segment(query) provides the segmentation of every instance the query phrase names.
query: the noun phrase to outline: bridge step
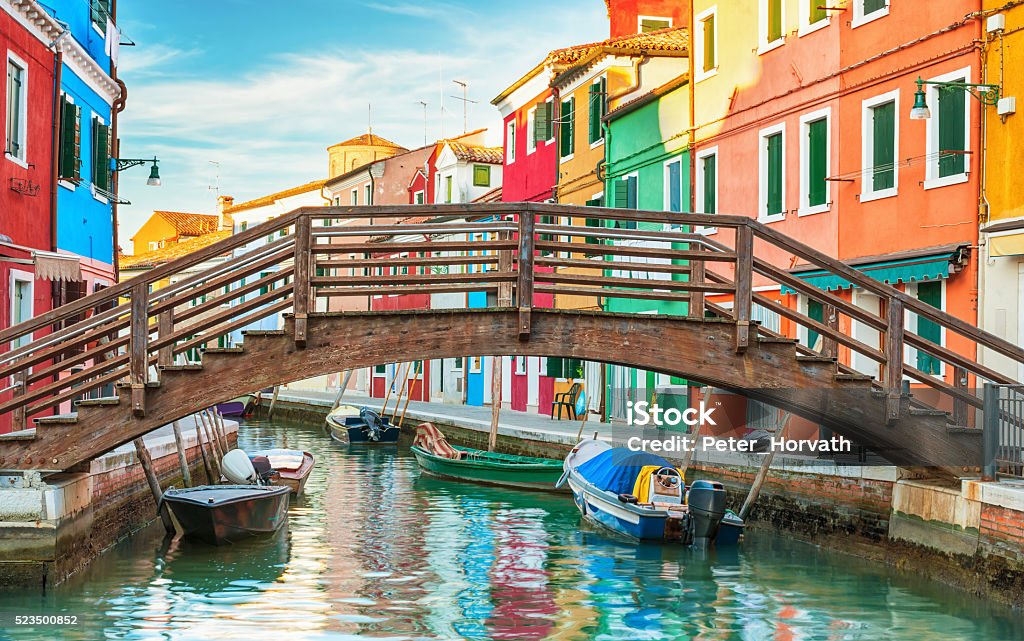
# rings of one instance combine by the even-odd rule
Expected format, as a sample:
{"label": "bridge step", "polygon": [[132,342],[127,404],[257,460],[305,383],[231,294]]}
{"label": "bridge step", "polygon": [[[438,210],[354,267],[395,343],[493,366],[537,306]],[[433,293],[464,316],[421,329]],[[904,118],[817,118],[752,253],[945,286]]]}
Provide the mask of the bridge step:
{"label": "bridge step", "polygon": [[834,363],[838,360],[834,357],[815,355],[797,354],[796,358],[798,362],[809,363]]}
{"label": "bridge step", "polygon": [[158,369],[163,372],[186,371],[201,371],[204,367],[200,364],[189,364],[185,365],[158,366]]}
{"label": "bridge step", "polygon": [[842,372],[834,375],[834,380],[841,382],[866,382],[873,381],[874,377],[866,374],[854,373],[846,373]]}
{"label": "bridge step", "polygon": [[36,428],[31,428],[0,435],[0,442],[19,441],[30,441],[36,439]]}
{"label": "bridge step", "polygon": [[252,336],[256,337],[263,336],[285,336],[286,332],[283,330],[249,330],[242,332],[242,336]]}
{"label": "bridge step", "polygon": [[954,434],[964,434],[981,437],[983,433],[983,430],[979,428],[974,428],[966,426],[950,425],[946,426],[947,433]]}
{"label": "bridge step", "polygon": [[246,350],[242,347],[235,347],[223,348],[217,347],[219,348],[206,348],[200,351],[205,354],[243,354]]}
{"label": "bridge step", "polygon": [[95,407],[114,406],[119,405],[120,401],[118,397],[103,397],[105,398],[87,399],[80,400],[73,403],[77,407]]}
{"label": "bridge step", "polygon": [[796,344],[800,341],[795,338],[763,336],[758,336],[758,343],[777,344]]}
{"label": "bridge step", "polygon": [[949,416],[949,412],[938,409],[914,407],[910,407],[909,410],[910,415],[915,416],[936,416],[945,417]]}
{"label": "bridge step", "polygon": [[70,413],[36,418],[32,420],[36,425],[75,424],[78,422],[78,417],[77,413]]}
{"label": "bridge step", "polygon": [[[145,383],[145,387],[151,389],[159,388],[161,385],[160,381],[149,381]],[[115,388],[120,389],[130,389],[131,385],[130,383],[122,382],[115,383]]]}

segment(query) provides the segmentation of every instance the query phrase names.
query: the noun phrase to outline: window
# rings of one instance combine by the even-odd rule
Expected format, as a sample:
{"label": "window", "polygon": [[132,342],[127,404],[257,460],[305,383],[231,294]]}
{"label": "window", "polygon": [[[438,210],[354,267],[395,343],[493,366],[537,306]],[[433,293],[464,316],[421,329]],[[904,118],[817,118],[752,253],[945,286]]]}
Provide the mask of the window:
{"label": "window", "polygon": [[[604,207],[604,197],[603,192],[595,195],[585,203],[587,207]],[[585,227],[601,228],[604,227],[603,220],[599,218],[585,218]],[[602,244],[602,239],[596,237],[586,236],[585,239],[585,243],[590,244]]]}
{"label": "window", "polygon": [[[923,281],[907,287],[907,293],[914,296],[920,301],[938,309],[943,310],[943,281]],[[944,344],[942,327],[931,320],[917,314],[908,314],[908,328],[923,339],[941,346]],[[936,357],[922,351],[913,349],[908,360],[917,368],[928,375],[942,375],[942,362]]]}
{"label": "window", "polygon": [[473,165],[473,182],[474,186],[483,187],[489,187],[491,183],[491,167],[487,165]]}
{"label": "window", "polygon": [[784,5],[783,0],[760,0],[760,32],[759,53],[764,53],[784,44]]}
{"label": "window", "polygon": [[[968,102],[970,95],[962,89],[933,86],[928,86],[927,91],[928,104],[931,110],[931,118],[927,121],[926,150],[928,160],[925,185],[926,189],[961,183],[967,181],[969,142],[968,136],[969,118]],[[957,72],[930,79],[937,82],[971,82],[969,68]]]}
{"label": "window", "polygon": [[898,157],[897,159],[898,138],[899,90],[863,101],[862,106],[862,168],[863,166],[860,202],[866,202],[872,200],[897,195],[897,187]]}
{"label": "window", "polygon": [[527,357],[523,356],[517,356],[513,357],[515,369],[514,370],[516,375],[522,376],[527,374]]}
{"label": "window", "polygon": [[364,188],[364,205],[373,205],[372,199],[373,201],[372,194],[372,186],[367,184]]}
{"label": "window", "polygon": [[603,134],[602,119],[607,113],[606,89],[607,83],[605,78],[601,77],[590,84],[589,93],[589,143],[593,146],[603,141]]}
{"label": "window", "polygon": [[550,142],[554,136],[554,106],[553,99],[550,99],[537,106],[534,116],[535,121],[533,139],[535,146],[542,143]]}
{"label": "window", "polygon": [[829,153],[830,147],[829,132],[830,108],[802,116],[800,120],[802,133],[801,140],[801,198],[799,215],[808,215],[827,211],[829,207],[828,198],[829,192],[827,179],[830,165]]}
{"label": "window", "polygon": [[474,356],[470,358],[470,373],[482,373],[483,365],[482,357]]}
{"label": "window", "polygon": [[[638,174],[634,173],[623,177],[619,180],[615,181],[614,202],[615,208],[624,209],[638,209]],[[615,228],[636,229],[637,225],[636,221],[615,221]]]}
{"label": "window", "polygon": [[853,5],[854,9],[851,27],[854,28],[866,23],[888,15],[889,11],[888,0],[853,0]]}
{"label": "window", "polygon": [[784,123],[759,131],[760,157],[759,167],[760,197],[759,210],[760,220],[764,222],[772,222],[783,219],[785,214],[785,172],[784,155],[785,133]]}
{"label": "window", "polygon": [[373,369],[373,375],[376,377],[382,377],[386,376],[387,370],[387,365],[375,365]]}
{"label": "window", "polygon": [[[34,274],[11,269],[10,274],[10,281],[9,290],[11,305],[11,326],[33,318],[33,290]],[[26,344],[32,341],[31,334],[17,338],[11,342],[11,350]]]}
{"label": "window", "polygon": [[799,11],[800,17],[798,35],[803,36],[828,26],[831,22],[827,8],[829,6],[829,0],[799,0]]}
{"label": "window", "polygon": [[111,6],[111,0],[90,0],[91,20],[93,24],[98,26],[101,31],[105,32],[107,21],[110,16]]}
{"label": "window", "polygon": [[544,375],[553,378],[582,378],[583,374],[583,361],[579,359],[566,358],[548,357],[545,364],[544,371]]}
{"label": "window", "polygon": [[425,193],[422,189],[414,193],[414,204],[421,205],[425,203]]}
{"label": "window", "polygon": [[81,108],[73,103],[71,99],[67,94],[63,94],[61,99],[60,112],[58,175],[61,180],[76,183],[81,179],[80,171],[81,165]]}
{"label": "window", "polygon": [[[707,214],[713,214],[718,213],[718,166],[717,159],[718,147],[712,147],[698,152],[696,156],[696,173],[695,192],[696,213]],[[717,228],[701,226],[697,231],[701,233],[715,233]]]}
{"label": "window", "polygon": [[677,157],[665,162],[664,167],[664,184],[663,207],[664,211],[677,212],[683,212],[683,181],[682,162],[681,158]]}
{"label": "window", "polygon": [[111,150],[110,127],[102,122],[98,117],[93,117],[92,122],[92,182],[95,188],[106,193],[110,193],[111,183],[110,178]]}
{"label": "window", "polygon": [[559,116],[560,156],[562,160],[570,159],[573,155],[574,149],[574,109],[575,98],[570,98],[562,102]]}
{"label": "window", "polygon": [[505,156],[506,164],[510,164],[514,163],[516,156],[516,130],[515,115],[513,115],[511,120],[506,125]]}
{"label": "window", "polygon": [[538,108],[536,107],[532,107],[527,114],[527,130],[526,143],[527,155],[531,154],[537,149],[536,115]]}
{"label": "window", "polygon": [[449,175],[445,177],[445,193],[446,203],[452,203],[453,193],[453,177]]}
{"label": "window", "polygon": [[644,16],[638,16],[638,33],[647,33],[673,27],[671,18]]}
{"label": "window", "polygon": [[696,81],[698,82],[717,73],[718,58],[717,53],[717,7],[712,7],[695,17],[697,25],[695,32],[695,48],[698,58],[696,73]]}
{"label": "window", "polygon": [[356,189],[352,189],[351,192],[351,204],[353,205],[357,205],[358,203],[358,190]]}
{"label": "window", "polygon": [[242,231],[246,231],[248,227],[248,222],[246,221],[242,221],[239,225],[239,230]]}
{"label": "window", "polygon": [[28,93],[27,86],[28,76],[27,65],[13,54],[9,52],[7,62],[6,121],[5,156],[22,164],[27,162],[26,150],[27,98]]}

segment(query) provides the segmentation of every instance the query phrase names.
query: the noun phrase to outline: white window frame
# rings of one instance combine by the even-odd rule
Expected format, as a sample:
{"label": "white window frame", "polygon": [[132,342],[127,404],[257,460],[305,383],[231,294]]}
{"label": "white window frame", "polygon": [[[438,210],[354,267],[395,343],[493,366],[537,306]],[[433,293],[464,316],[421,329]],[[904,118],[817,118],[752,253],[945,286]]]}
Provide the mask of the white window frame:
{"label": "white window frame", "polygon": [[[604,79],[607,94],[607,89],[608,83],[606,74],[601,74],[590,80],[588,87],[588,107],[587,111],[588,117],[588,142],[589,140],[589,131],[590,125],[589,118],[590,114],[589,95],[589,88],[599,83],[600,80]],[[592,150],[605,144],[605,135],[603,126],[599,126],[601,135],[597,140],[589,144],[590,149]],[[604,99],[608,98],[606,94],[603,98]],[[606,102],[606,107],[608,106]]]}
{"label": "white window frame", "polygon": [[535,116],[537,108],[536,105],[528,110],[527,114],[526,149],[526,153],[528,156],[534,153],[537,148],[537,144],[535,140]]}
{"label": "white window frame", "polygon": [[637,34],[642,33],[643,20],[649,20],[668,21],[669,26],[665,28],[671,28],[675,25],[672,17],[644,15],[638,15],[637,20]]}
{"label": "white window frame", "polygon": [[680,168],[680,203],[681,211],[677,213],[685,213],[688,208],[684,198],[683,182],[684,178],[683,167],[683,157],[678,155],[663,161],[663,199],[662,210],[666,212],[670,212],[669,169],[670,165],[674,164],[678,164]]}
{"label": "white window frame", "polygon": [[831,174],[832,132],[831,106],[805,114],[800,117],[800,202],[797,216],[807,216],[827,212],[831,206],[832,185],[826,180],[826,200],[824,204],[813,206],[809,206],[809,149],[808,128],[811,123],[824,119],[826,123],[826,161],[825,174],[827,179]]}
{"label": "white window frame", "polygon": [[[416,190],[413,194],[413,204],[426,204],[426,199],[425,201],[426,194],[425,190]],[[417,198],[422,195],[423,199],[423,202],[417,202]]]}
{"label": "white window frame", "polygon": [[[758,222],[769,223],[777,222],[785,219],[787,211],[787,145],[785,121],[758,131],[759,182],[758,199]],[[781,187],[782,197],[782,211],[777,214],[767,215],[767,195],[768,187],[767,180],[768,164],[766,142],[767,138],[777,133],[781,133],[782,137]]]}
{"label": "white window frame", "polygon": [[351,197],[351,205],[358,205],[358,195],[359,191],[358,188],[355,188],[350,191]]}
{"label": "white window frame", "polygon": [[[694,207],[696,213],[705,214],[709,213],[701,211],[704,200],[704,169],[703,160],[708,157],[715,156],[716,160],[715,193],[715,200],[716,206],[719,205],[719,196],[720,170],[721,164],[719,160],[718,146],[712,146],[697,151],[696,158],[695,207]],[[717,233],[717,227],[698,226],[696,232],[706,235],[711,235]]]}
{"label": "white window frame", "polygon": [[[971,169],[971,154],[966,154],[963,173],[942,177],[938,176],[939,165],[938,148],[940,122],[938,104],[938,87],[934,85],[926,85],[926,99],[932,116],[927,120],[926,141],[926,178],[924,184],[926,190],[968,182]],[[927,79],[932,82],[961,81],[972,84],[972,68],[968,67]],[[971,133],[970,128],[973,104],[967,91],[963,91],[963,97],[965,104],[964,133],[965,151],[970,152]]]}
{"label": "white window frame", "polygon": [[470,361],[469,364],[469,374],[479,374],[483,373],[484,365],[483,356],[469,356]]}
{"label": "white window frame", "polygon": [[514,370],[514,374],[518,376],[522,376],[527,375],[527,356],[515,356],[514,359],[515,363]]}
{"label": "white window frame", "polygon": [[780,1],[781,23],[781,36],[776,40],[769,42],[767,39],[768,17],[768,8],[767,4],[770,0],[758,0],[759,10],[759,20],[758,43],[757,54],[761,55],[780,47],[785,44],[787,32],[786,27],[786,5],[789,3],[785,0]]}
{"label": "white window frame", "polygon": [[29,116],[28,111],[29,79],[29,66],[24,60],[9,49],[7,53],[4,81],[4,105],[6,111],[7,95],[7,86],[6,73],[7,69],[12,63],[22,70],[22,78],[20,102],[19,108],[18,139],[21,156],[16,156],[6,151],[8,141],[6,135],[8,125],[5,118],[4,131],[4,156],[9,160],[22,167],[27,169],[29,165],[28,160],[27,137],[28,139],[27,124]]}
{"label": "white window frame", "polygon": [[[810,22],[810,8],[808,4],[808,0],[799,0],[799,18],[798,37],[802,37],[828,27],[831,22],[831,13],[826,10],[824,19],[811,25]],[[828,4],[829,0],[820,0],[824,4]],[[854,0],[854,2],[861,2],[861,0]]]}
{"label": "white window frame", "polygon": [[694,18],[696,26],[694,36],[694,51],[699,53],[702,59],[705,48],[703,22],[709,18],[714,18],[714,57],[715,65],[712,69],[705,71],[703,59],[695,61],[695,82],[700,82],[718,74],[719,66],[719,47],[717,5],[714,5],[699,14]]}
{"label": "white window frame", "polygon": [[364,193],[365,205],[372,205],[373,195],[373,190],[372,185],[368,184],[364,186]]}
{"label": "white window frame", "polygon": [[[904,310],[904,324],[907,331],[917,335],[919,315],[911,310]],[[904,345],[904,362],[916,368],[918,350],[910,345]],[[948,305],[947,280],[943,278],[939,280],[941,287],[942,304],[939,310],[945,312]],[[905,284],[904,293],[916,300],[918,299],[918,282],[913,282]],[[936,379],[944,379],[947,372],[947,363],[939,359],[940,369],[939,373],[930,375]],[[947,347],[947,332],[946,327],[940,325],[940,347]],[[904,380],[912,380],[908,377],[904,376]]]}
{"label": "white window frame", "polygon": [[[11,326],[15,324],[16,310],[16,301],[15,290],[17,282],[27,283],[29,295],[29,318],[33,317],[35,312],[34,301],[34,286],[35,276],[33,273],[11,268],[9,271],[8,288],[9,308],[9,317]],[[9,344],[9,348],[12,350],[31,342],[34,332],[28,336],[24,336],[19,339],[12,340]]]}
{"label": "white window frame", "polygon": [[513,116],[506,124],[505,162],[508,165],[514,164],[516,157],[516,122],[514,114]]}
{"label": "white window frame", "polygon": [[889,7],[891,0],[887,0],[884,7],[869,14],[864,14],[864,0],[853,0],[853,17],[850,26],[856,28],[888,15],[889,13]]}
{"label": "white window frame", "polygon": [[[892,197],[898,195],[899,177],[900,107],[900,90],[897,89],[862,101],[862,166],[861,191],[859,199],[861,203]],[[873,130],[873,109],[878,106],[889,102],[894,102],[895,123],[894,128],[894,154],[893,158],[894,186],[888,189],[873,190],[874,137]]]}

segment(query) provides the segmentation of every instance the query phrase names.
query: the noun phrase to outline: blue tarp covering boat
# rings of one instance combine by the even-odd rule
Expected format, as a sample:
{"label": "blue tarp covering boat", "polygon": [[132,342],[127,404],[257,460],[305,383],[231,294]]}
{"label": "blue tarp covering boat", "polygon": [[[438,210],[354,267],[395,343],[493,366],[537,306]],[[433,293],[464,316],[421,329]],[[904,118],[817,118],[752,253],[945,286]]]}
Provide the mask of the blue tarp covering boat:
{"label": "blue tarp covering boat", "polygon": [[617,495],[632,493],[638,476],[644,466],[674,467],[669,461],[655,454],[623,448],[615,448],[600,453],[577,467],[576,472],[593,485],[600,489]]}

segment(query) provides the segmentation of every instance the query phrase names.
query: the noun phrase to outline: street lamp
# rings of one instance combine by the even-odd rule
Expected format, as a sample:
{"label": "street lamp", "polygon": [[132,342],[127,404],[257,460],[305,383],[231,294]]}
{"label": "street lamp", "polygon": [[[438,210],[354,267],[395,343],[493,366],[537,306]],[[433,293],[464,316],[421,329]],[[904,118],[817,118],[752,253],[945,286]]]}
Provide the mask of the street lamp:
{"label": "street lamp", "polygon": [[914,102],[910,114],[910,119],[917,120],[929,119],[931,115],[923,85],[929,85],[949,89],[958,89],[966,92],[984,105],[995,105],[999,102],[1001,88],[999,85],[958,82],[925,81],[919,77],[916,81],[917,89],[914,94]]}
{"label": "street lamp", "polygon": [[159,160],[155,157],[151,159],[129,159],[115,158],[111,160],[114,162],[114,171],[119,172],[134,167],[143,165],[148,163],[152,163],[150,175],[146,182],[147,186],[161,186],[161,180],[158,165]]}

